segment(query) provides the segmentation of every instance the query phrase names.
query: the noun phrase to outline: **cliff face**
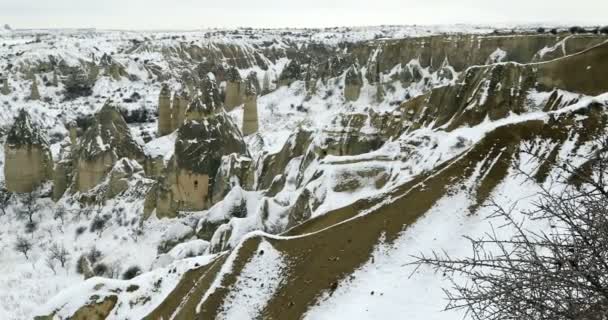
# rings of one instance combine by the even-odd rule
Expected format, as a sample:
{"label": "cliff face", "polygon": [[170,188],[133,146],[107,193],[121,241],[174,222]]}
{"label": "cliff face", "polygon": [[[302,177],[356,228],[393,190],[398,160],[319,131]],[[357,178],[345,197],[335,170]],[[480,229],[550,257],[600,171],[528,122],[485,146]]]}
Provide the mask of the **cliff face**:
{"label": "cliff face", "polygon": [[[414,129],[432,124],[436,128],[445,127],[449,131],[465,125],[472,126],[477,125],[486,120],[496,120],[506,117],[511,113],[520,114],[533,111],[530,101],[529,93],[555,91],[556,96],[560,90],[591,95],[595,95],[608,91],[608,79],[604,70],[608,69],[608,42],[576,54],[548,62],[526,64],[506,63],[470,68],[455,85],[439,88],[426,95],[407,102],[402,105],[402,111],[406,119]],[[547,110],[555,109],[555,106],[546,106]],[[572,103],[577,101],[563,101],[563,103]]]}
{"label": "cliff face", "polygon": [[535,35],[459,35],[426,37],[398,40],[390,40],[366,43],[353,48],[352,53],[359,62],[368,66],[368,79],[374,79],[373,71],[382,73],[386,73],[397,64],[406,64],[413,60],[418,60],[423,67],[429,67],[433,70],[438,70],[446,59],[456,71],[461,71],[471,66],[503,61],[522,63],[545,61],[572,54],[604,42],[605,38],[601,36],[591,35],[564,35],[539,34]]}
{"label": "cliff face", "polygon": [[5,147],[5,157],[4,172],[7,190],[11,192],[22,193],[31,192],[43,182],[52,178],[53,170],[53,163],[48,143],[40,129],[32,120],[28,113],[22,109],[16,118],[7,136]]}

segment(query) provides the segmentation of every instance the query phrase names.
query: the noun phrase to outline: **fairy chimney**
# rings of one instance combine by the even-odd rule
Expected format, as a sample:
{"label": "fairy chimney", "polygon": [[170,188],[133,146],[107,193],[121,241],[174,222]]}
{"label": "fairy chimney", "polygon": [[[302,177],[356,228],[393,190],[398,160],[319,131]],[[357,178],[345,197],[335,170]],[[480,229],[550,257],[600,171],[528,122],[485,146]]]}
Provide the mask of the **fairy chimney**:
{"label": "fairy chimney", "polygon": [[359,99],[360,93],[363,83],[362,75],[357,65],[353,64],[347,71],[345,75],[345,79],[344,96],[347,101],[355,101]]}
{"label": "fairy chimney", "polygon": [[34,77],[32,81],[30,99],[33,100],[40,100],[40,96],[39,92],[36,78]]}
{"label": "fairy chimney", "polygon": [[5,95],[9,95],[11,91],[8,82],[8,77],[6,76],[0,76],[0,86],[1,84],[0,94]]}
{"label": "fairy chimney", "polygon": [[40,128],[32,122],[29,114],[23,109],[21,109],[10,130],[6,139],[4,172],[7,190],[11,192],[22,193],[32,192],[37,187],[45,181],[51,179],[53,171],[52,167],[53,163],[48,142],[42,134]]}
{"label": "fairy chimney", "polygon": [[169,88],[166,84],[163,84],[159,97],[158,110],[158,132],[159,136],[163,136],[172,133],[172,122],[171,99],[171,92]]}
{"label": "fairy chimney", "polygon": [[229,111],[242,104],[241,88],[242,80],[238,70],[232,66],[226,73],[226,85],[225,100],[224,104],[227,111]]}
{"label": "fairy chimney", "polygon": [[257,92],[253,82],[248,80],[245,84],[245,91],[243,123],[242,130],[244,136],[249,135],[254,133],[258,131],[258,125],[257,102]]}

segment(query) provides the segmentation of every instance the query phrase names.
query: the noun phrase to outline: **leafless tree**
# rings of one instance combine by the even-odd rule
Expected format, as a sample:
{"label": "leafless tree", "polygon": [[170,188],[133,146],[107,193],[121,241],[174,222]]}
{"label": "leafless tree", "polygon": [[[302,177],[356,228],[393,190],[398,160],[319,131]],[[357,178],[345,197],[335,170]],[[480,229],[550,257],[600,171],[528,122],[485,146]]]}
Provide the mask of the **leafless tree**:
{"label": "leafless tree", "polygon": [[3,185],[1,186],[0,187],[0,211],[2,212],[2,216],[6,214],[6,209],[12,197],[12,193],[10,193]]}
{"label": "leafless tree", "polygon": [[26,193],[21,196],[21,200],[22,208],[19,212],[22,217],[27,216],[29,224],[33,224],[34,223],[33,219],[33,215],[39,210],[39,206],[37,202],[38,196],[38,192],[29,192],[31,193]]}
{"label": "leafless tree", "polygon": [[29,259],[28,253],[32,248],[32,243],[26,238],[19,236],[16,241],[14,246],[15,250],[23,254],[26,258],[27,259]]}
{"label": "leafless tree", "polygon": [[[491,218],[500,218],[515,231],[514,236],[505,238],[498,236],[494,228],[480,239],[468,238],[472,247],[472,256],[463,258],[454,258],[444,252],[434,252],[429,255],[421,254],[416,257],[415,265],[428,265],[452,280],[453,287],[445,290],[448,300],[447,309],[464,309],[473,320],[523,319],[558,320],[562,319],[593,320],[608,320],[608,180],[608,142],[604,138],[581,167],[566,163],[557,170],[561,170],[567,187],[559,189],[540,186],[542,190],[533,210],[523,213],[529,220],[539,220],[550,223],[547,231],[531,231],[524,222],[516,220],[513,213],[515,206],[505,208],[493,203],[494,212]],[[457,280],[456,276],[463,276],[465,280]]]}
{"label": "leafless tree", "polygon": [[57,207],[54,213],[54,219],[58,219],[60,220],[62,225],[64,224],[65,214],[66,216],[66,209],[62,206],[58,206],[60,207]]}
{"label": "leafless tree", "polygon": [[54,243],[50,246],[49,251],[49,255],[50,259],[55,260],[57,260],[60,264],[62,268],[65,268],[65,265],[69,259],[70,254],[67,250],[64,245],[56,243]]}
{"label": "leafless tree", "polygon": [[55,275],[57,274],[55,261],[51,256],[47,256],[45,259],[45,264],[52,270]]}

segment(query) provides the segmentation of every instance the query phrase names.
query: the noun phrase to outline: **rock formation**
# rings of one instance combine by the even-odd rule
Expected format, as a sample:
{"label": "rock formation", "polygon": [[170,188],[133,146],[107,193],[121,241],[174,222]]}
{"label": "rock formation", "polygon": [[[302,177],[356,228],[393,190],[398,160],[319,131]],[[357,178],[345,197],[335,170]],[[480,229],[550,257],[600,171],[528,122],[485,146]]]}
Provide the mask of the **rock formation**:
{"label": "rock formation", "polygon": [[344,96],[347,101],[355,101],[359,99],[361,89],[363,85],[363,78],[361,73],[357,65],[353,64],[347,71],[345,75],[345,79]]}
{"label": "rock formation", "polygon": [[168,86],[164,84],[161,89],[159,96],[158,111],[158,132],[159,136],[163,136],[168,134],[172,132],[172,122],[171,99],[171,92]]}
{"label": "rock formation", "polygon": [[300,63],[293,59],[289,63],[283,70],[279,78],[278,85],[281,86],[288,86],[292,83],[298,80],[301,80],[301,68]]}
{"label": "rock formation", "polygon": [[224,105],[227,111],[229,111],[242,104],[242,91],[241,93],[242,80],[238,69],[231,67],[226,74],[226,83],[225,100]]}
{"label": "rock formation", "polygon": [[37,80],[34,75],[33,81],[32,79],[31,90],[30,99],[33,100],[40,100],[40,94],[38,88]]}
{"label": "rock formation", "polygon": [[128,74],[125,70],[124,66],[119,63],[115,60],[108,54],[104,53],[99,62],[99,68],[102,69],[104,74],[116,80],[120,80],[121,77],[128,76]]}
{"label": "rock formation", "polygon": [[213,178],[217,172],[223,156],[235,153],[241,155],[248,155],[246,146],[238,129],[227,114],[223,111],[218,89],[214,79],[211,75],[206,77],[201,85],[201,94],[191,102],[186,115],[186,120],[178,130],[178,134],[175,144],[175,152],[165,171],[165,178],[146,199],[146,214],[156,209],[157,216],[174,216],[177,211],[186,211],[201,210],[207,208],[211,202],[210,191],[213,186]]}
{"label": "rock formation", "polygon": [[258,124],[257,101],[257,94],[256,89],[252,81],[248,79],[245,84],[245,98],[243,116],[243,120],[242,131],[245,136],[252,134],[258,131]]}
{"label": "rock formation", "polygon": [[52,159],[48,143],[44,136],[41,133],[41,129],[33,123],[28,113],[22,109],[19,113],[7,136],[5,147],[5,157],[4,172],[7,189],[11,192],[24,193],[31,192],[42,183],[52,178],[53,169]]}
{"label": "rock formation", "polygon": [[0,76],[0,86],[1,86],[0,90],[0,94],[5,95],[9,95],[11,91],[9,85],[8,81],[9,81],[7,76]]}
{"label": "rock formation", "polygon": [[190,98],[184,89],[180,94],[175,93],[172,105],[172,131],[178,130],[183,123],[185,119],[188,106]]}
{"label": "rock formation", "polygon": [[270,72],[268,71],[267,70],[264,74],[262,85],[262,94],[266,94],[270,93],[272,89],[271,85]]}
{"label": "rock formation", "polygon": [[144,154],[140,145],[135,141],[131,135],[129,127],[116,107],[111,102],[107,102],[96,115],[93,123],[84,134],[80,142],[76,158],[76,176],[75,191],[84,192],[88,191],[100,183],[118,160],[122,158],[127,158],[143,162],[144,158]]}

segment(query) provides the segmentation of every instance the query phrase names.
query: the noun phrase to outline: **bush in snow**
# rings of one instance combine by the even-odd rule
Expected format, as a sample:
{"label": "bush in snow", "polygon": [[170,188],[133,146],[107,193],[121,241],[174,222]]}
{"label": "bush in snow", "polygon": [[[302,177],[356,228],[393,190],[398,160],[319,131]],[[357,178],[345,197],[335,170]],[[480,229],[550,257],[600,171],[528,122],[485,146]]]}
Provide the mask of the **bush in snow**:
{"label": "bush in snow", "polygon": [[37,227],[38,226],[36,222],[32,221],[31,222],[27,222],[25,226],[25,232],[29,234],[34,233],[32,232],[36,231]]}
{"label": "bush in snow", "polygon": [[26,238],[19,236],[16,241],[14,247],[14,249],[18,252],[23,254],[26,258],[27,259],[29,259],[28,253],[32,248],[33,247],[31,242]]}
{"label": "bush in snow", "polygon": [[109,269],[107,265],[103,263],[99,263],[95,265],[93,269],[93,273],[97,276],[104,276],[108,273]]}
{"label": "bush in snow", "polygon": [[95,264],[104,257],[101,251],[99,250],[94,246],[93,246],[86,255],[86,257],[91,264]]}
{"label": "bush in snow", "polygon": [[142,273],[141,268],[138,266],[131,266],[124,272],[122,276],[123,280],[129,280],[134,278]]}
{"label": "bush in snow", "polygon": [[89,230],[91,232],[98,232],[98,235],[102,233],[105,227],[108,216],[102,216],[96,215],[90,225]]}
{"label": "bush in snow", "polygon": [[77,237],[83,234],[87,229],[85,226],[81,226],[77,228],[76,228],[75,232],[76,236]]}

